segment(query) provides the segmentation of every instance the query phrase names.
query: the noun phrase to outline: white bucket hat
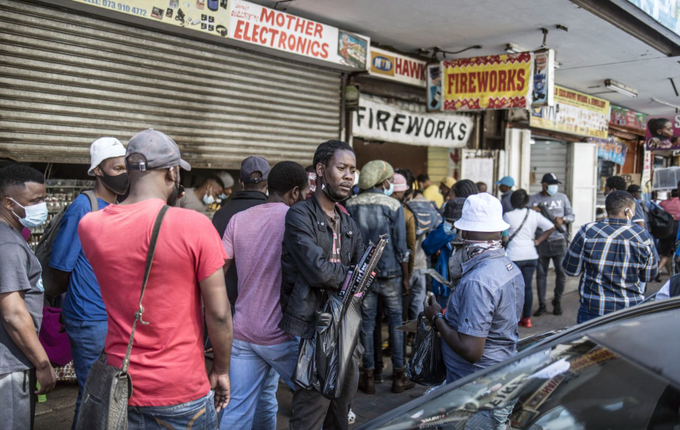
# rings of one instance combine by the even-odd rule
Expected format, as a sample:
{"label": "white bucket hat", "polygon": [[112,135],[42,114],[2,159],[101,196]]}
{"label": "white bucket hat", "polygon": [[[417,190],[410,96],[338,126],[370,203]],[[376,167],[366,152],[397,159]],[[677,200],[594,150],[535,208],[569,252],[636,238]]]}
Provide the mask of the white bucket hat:
{"label": "white bucket hat", "polygon": [[487,193],[481,193],[469,196],[466,200],[463,209],[462,217],[454,224],[455,228],[463,231],[480,232],[501,232],[507,230],[510,226],[503,219],[502,205],[497,198]]}
{"label": "white bucket hat", "polygon": [[125,157],[126,151],[121,142],[117,139],[112,137],[103,137],[93,142],[90,148],[91,160],[91,166],[88,172],[88,176],[95,176],[93,170],[105,160],[110,158]]}

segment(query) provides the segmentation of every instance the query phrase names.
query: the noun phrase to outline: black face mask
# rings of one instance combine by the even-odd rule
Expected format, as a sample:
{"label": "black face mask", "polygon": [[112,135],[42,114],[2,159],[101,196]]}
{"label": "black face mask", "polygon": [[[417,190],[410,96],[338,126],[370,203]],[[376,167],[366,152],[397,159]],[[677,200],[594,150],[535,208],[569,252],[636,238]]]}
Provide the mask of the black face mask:
{"label": "black face mask", "polygon": [[[347,197],[345,197],[338,195],[336,191],[331,189],[331,188],[327,182],[324,185],[323,190],[323,191],[327,196],[333,203],[337,203],[347,199]],[[324,182],[323,179],[322,182]]]}
{"label": "black face mask", "polygon": [[183,191],[184,193],[184,188],[181,184],[180,186],[179,180],[175,182],[175,186],[173,189],[172,193],[168,198],[166,202],[168,206],[173,207],[176,205],[178,198],[179,200],[179,196]]}
{"label": "black face mask", "polygon": [[122,195],[127,193],[130,184],[129,179],[128,173],[123,173],[119,175],[113,176],[107,175],[104,169],[100,169],[103,175],[101,178],[103,183],[111,190],[118,195]]}

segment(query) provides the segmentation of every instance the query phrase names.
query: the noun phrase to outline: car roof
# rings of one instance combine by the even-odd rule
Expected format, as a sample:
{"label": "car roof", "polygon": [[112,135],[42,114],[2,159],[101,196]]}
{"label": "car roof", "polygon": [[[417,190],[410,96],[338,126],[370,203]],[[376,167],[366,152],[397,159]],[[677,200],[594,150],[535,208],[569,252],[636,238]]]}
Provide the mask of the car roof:
{"label": "car roof", "polygon": [[637,316],[632,319],[618,321],[603,327],[596,328],[587,333],[587,337],[634,362],[672,381],[680,387],[680,313],[677,309]]}

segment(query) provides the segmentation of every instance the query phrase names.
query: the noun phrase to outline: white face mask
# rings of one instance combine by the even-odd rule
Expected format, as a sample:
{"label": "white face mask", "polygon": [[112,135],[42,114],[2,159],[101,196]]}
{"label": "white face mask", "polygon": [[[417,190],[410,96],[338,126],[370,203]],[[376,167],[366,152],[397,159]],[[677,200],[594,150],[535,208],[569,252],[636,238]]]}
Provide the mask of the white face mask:
{"label": "white face mask", "polygon": [[553,185],[549,185],[547,189],[547,193],[551,196],[553,196],[557,193],[559,188],[557,184],[551,184]]}
{"label": "white face mask", "polygon": [[13,210],[12,213],[19,221],[24,227],[29,228],[34,228],[44,224],[47,219],[48,215],[48,211],[46,203],[44,202],[38,204],[27,206],[23,206],[14,200],[15,199],[10,198],[13,202],[24,209],[25,213],[25,217],[23,218],[19,217]]}
{"label": "white face mask", "polygon": [[206,193],[203,198],[203,203],[208,206],[214,203],[215,201],[215,199],[212,194],[210,194]]}

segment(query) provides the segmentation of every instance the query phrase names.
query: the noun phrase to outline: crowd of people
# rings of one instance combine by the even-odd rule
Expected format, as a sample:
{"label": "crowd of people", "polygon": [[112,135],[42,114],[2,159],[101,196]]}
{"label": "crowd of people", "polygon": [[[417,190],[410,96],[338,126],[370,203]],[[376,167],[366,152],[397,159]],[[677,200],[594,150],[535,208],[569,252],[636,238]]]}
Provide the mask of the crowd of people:
{"label": "crowd of people", "polygon": [[[251,156],[242,161],[239,177],[241,190],[229,196],[233,178],[209,175],[195,188],[183,189],[180,172],[192,169],[171,137],[151,129],[133,135],[126,148],[116,138],[103,138],[92,143],[90,175],[95,176],[96,209],[86,194],[79,195],[63,214],[47,267],[41,267],[20,231],[44,224],[47,214],[44,174],[30,167],[16,164],[0,169],[0,315],[0,400],[0,421],[14,429],[31,429],[36,395],[51,391],[57,381],[50,360],[38,337],[43,311],[43,270],[66,290],[61,312],[80,388],[73,421],[76,428],[90,367],[105,354],[106,363],[121,368],[129,353],[129,373],[134,385],[128,408],[128,428],[276,428],[278,382],[281,378],[293,391],[292,429],[345,429],[352,420],[351,403],[357,388],[371,396],[385,379],[383,356],[390,355],[392,366],[391,391],[398,394],[415,386],[405,374],[410,338],[397,328],[423,313],[441,335],[448,384],[515,354],[519,326],[532,327],[531,317],[547,315],[547,289],[550,263],[556,271],[552,314],[561,315],[566,276],[580,276],[578,323],[642,302],[646,284],[657,279],[659,267],[674,249],[658,251],[649,230],[650,205],[640,199],[640,188],[626,188],[622,177],[611,177],[606,183],[606,218],[581,226],[570,243],[568,227],[575,219],[568,196],[559,192],[560,179],[550,172],[541,179],[542,191],[531,195],[507,176],[497,182],[500,199],[487,192],[487,184],[447,177],[434,185],[429,178],[375,159],[358,169],[353,147],[342,141],[327,141],[318,146],[310,168],[286,160],[271,167],[263,157]],[[368,245],[383,237],[389,241],[375,270],[375,282],[363,301],[360,340],[342,383],[341,395],[334,400],[294,383],[300,340],[315,337],[317,316],[329,295],[338,291]],[[154,222],[166,205],[145,292],[140,296]],[[663,288],[666,297],[680,293],[680,280],[673,278]],[[662,204],[674,213],[676,236],[680,199]],[[209,220],[204,208],[230,198]],[[485,411],[490,422],[507,415],[507,411]],[[388,323],[388,349],[384,348],[382,322]],[[533,312],[533,276],[538,294],[538,309]],[[213,364],[206,372],[206,347]],[[141,320],[131,343],[135,317]]]}

